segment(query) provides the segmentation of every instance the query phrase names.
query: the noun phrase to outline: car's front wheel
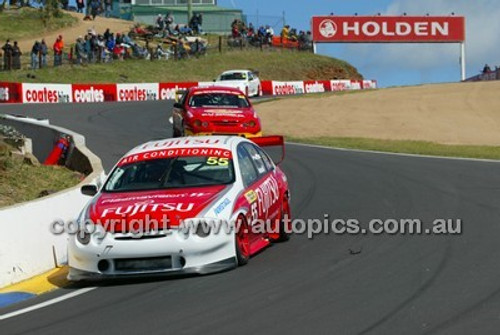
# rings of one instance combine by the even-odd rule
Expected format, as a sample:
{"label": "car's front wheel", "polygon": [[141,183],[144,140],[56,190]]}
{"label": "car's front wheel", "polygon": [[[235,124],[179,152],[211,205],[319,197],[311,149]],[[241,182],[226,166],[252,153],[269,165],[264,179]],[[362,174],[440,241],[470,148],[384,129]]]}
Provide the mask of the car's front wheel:
{"label": "car's front wheel", "polygon": [[282,205],[280,218],[273,230],[269,235],[270,240],[273,242],[283,242],[289,240],[290,236],[291,227],[290,226],[291,219],[290,215],[291,213],[288,199],[284,199]]}

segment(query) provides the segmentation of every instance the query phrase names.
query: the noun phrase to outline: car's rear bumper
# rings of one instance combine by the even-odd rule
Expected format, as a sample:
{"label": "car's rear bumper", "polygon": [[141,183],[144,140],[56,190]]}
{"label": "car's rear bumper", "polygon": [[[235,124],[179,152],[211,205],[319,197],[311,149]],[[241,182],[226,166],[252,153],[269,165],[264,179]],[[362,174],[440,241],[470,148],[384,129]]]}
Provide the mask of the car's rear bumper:
{"label": "car's rear bumper", "polygon": [[262,132],[252,133],[244,133],[246,132],[240,133],[233,133],[225,132],[227,133],[221,132],[193,132],[187,129],[185,131],[185,136],[208,136],[221,135],[234,136],[238,136],[248,138],[261,137],[263,136]]}

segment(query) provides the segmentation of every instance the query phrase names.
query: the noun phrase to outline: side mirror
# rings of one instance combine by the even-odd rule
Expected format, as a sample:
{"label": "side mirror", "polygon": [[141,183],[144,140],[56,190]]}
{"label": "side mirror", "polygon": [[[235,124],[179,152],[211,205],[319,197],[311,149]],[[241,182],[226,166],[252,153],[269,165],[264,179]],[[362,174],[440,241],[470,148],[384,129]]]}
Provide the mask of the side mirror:
{"label": "side mirror", "polygon": [[174,106],[173,104],[174,108],[184,109],[183,108],[182,104],[181,104],[177,102],[175,104],[174,102]]}
{"label": "side mirror", "polygon": [[83,195],[92,196],[93,196],[98,193],[98,189],[96,185],[83,185],[81,188],[81,192]]}

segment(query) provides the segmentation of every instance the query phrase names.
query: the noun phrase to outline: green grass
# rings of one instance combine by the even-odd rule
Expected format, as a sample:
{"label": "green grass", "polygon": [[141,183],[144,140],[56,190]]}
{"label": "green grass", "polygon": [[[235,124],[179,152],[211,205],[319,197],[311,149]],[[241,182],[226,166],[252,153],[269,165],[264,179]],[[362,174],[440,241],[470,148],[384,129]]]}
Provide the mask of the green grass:
{"label": "green grass", "polygon": [[66,168],[58,166],[34,166],[23,162],[22,157],[11,156],[9,153],[12,148],[8,146],[3,142],[0,142],[0,208],[18,203],[32,200],[38,198],[42,191],[46,191],[52,193],[77,185],[80,181],[80,175]]}
{"label": "green grass", "polygon": [[[260,70],[260,79],[287,80],[323,79],[328,80],[334,78],[362,78],[356,69],[344,61],[324,56],[314,55],[310,53],[271,49],[262,51],[253,49],[225,51],[221,54],[215,49],[211,49],[206,56],[179,61],[167,60],[156,60],[152,61],[140,60],[115,61],[110,64],[93,64],[86,66],[73,66],[67,65],[56,68],[51,67],[34,71],[27,69],[8,72],[0,72],[0,81],[60,83],[149,82],[192,81],[210,81],[223,71],[230,69],[246,68]],[[32,73],[36,75],[35,80],[26,76]]]}
{"label": "green grass", "polygon": [[309,137],[305,138],[287,137],[287,141],[291,142],[312,144],[340,148],[355,149],[399,153],[415,154],[436,156],[455,157],[473,158],[482,159],[492,159],[496,160],[500,159],[500,146],[484,146],[462,145],[447,145],[423,141],[397,140],[387,140],[363,138],[346,138],[324,137]]}
{"label": "green grass", "polygon": [[[0,13],[0,40],[3,45],[8,38],[12,41],[21,39],[35,35],[38,36],[51,31],[70,26],[76,23],[77,19],[67,14],[61,13],[61,18],[54,19],[47,23],[46,27],[43,22],[41,10],[29,8],[22,8],[20,9],[13,9]],[[25,52],[28,50],[22,50]]]}

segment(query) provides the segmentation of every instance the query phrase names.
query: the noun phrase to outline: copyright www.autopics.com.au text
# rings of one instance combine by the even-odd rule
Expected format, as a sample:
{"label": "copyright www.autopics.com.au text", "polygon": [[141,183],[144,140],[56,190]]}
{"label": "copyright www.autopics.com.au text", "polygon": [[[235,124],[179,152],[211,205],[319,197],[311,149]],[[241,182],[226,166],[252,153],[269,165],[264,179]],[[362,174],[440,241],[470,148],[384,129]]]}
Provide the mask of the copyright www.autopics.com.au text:
{"label": "copyright www.autopics.com.au text", "polygon": [[243,225],[240,220],[231,221],[220,219],[205,218],[181,220],[174,225],[166,215],[160,220],[146,215],[142,218],[126,219],[114,219],[75,221],[68,221],[58,220],[53,222],[50,227],[50,231],[55,235],[67,234],[72,235],[80,233],[99,234],[103,236],[108,233],[126,233],[133,237],[141,238],[146,235],[150,235],[159,233],[167,235],[176,231],[181,231],[185,234],[197,234],[201,232],[204,235],[224,233],[229,234],[237,232],[241,229],[256,234],[276,234],[281,230],[289,234],[306,235],[310,240],[319,235],[406,235],[418,236],[441,235],[460,235],[463,231],[463,223],[461,219],[455,218],[437,218],[429,221],[413,218],[388,218],[384,219],[376,218],[365,221],[353,218],[341,219],[331,219],[327,213],[320,219],[291,219],[286,216],[282,219],[282,223],[277,225],[276,220],[267,220],[255,219]]}

